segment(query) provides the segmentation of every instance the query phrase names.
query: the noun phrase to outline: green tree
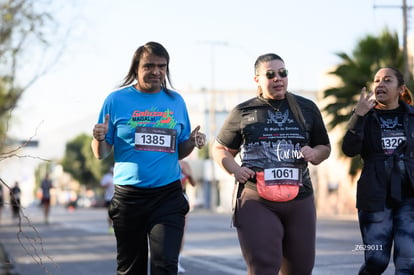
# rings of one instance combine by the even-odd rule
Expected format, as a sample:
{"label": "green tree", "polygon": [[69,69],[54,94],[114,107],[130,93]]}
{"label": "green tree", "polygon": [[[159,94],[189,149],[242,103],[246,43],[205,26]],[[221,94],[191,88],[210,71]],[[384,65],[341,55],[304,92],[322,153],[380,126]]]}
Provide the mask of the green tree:
{"label": "green tree", "polygon": [[61,163],[65,172],[71,174],[73,178],[77,180],[82,184],[91,188],[98,187],[103,174],[109,170],[109,167],[113,165],[113,154],[104,160],[100,161],[94,157],[90,146],[92,138],[90,135],[82,134],[76,137],[67,143],[64,157]]}
{"label": "green tree", "polygon": [[[358,100],[363,86],[369,90],[374,73],[380,68],[386,66],[390,66],[398,68],[402,70],[403,66],[403,54],[399,44],[398,34],[395,32],[391,32],[387,29],[383,29],[385,30],[377,37],[369,35],[359,41],[353,52],[352,56],[342,52],[336,55],[343,61],[329,74],[336,76],[339,81],[337,86],[323,91],[323,98],[327,101],[323,110],[327,115],[327,124],[329,129],[340,128],[344,134],[346,129],[346,125],[351,115],[352,111]],[[361,167],[361,162],[360,158],[356,157],[352,159],[349,175],[355,176]]]}
{"label": "green tree", "polygon": [[[7,133],[9,121],[12,116],[12,112],[18,103],[25,91],[30,87],[42,76],[47,72],[61,55],[61,49],[55,51],[51,51],[52,45],[52,37],[58,34],[59,25],[56,22],[50,12],[51,6],[50,1],[26,0],[0,0],[0,153],[8,141]],[[60,39],[57,45],[53,45],[54,48],[58,48],[63,47],[66,40]],[[24,74],[24,78],[19,76]]]}

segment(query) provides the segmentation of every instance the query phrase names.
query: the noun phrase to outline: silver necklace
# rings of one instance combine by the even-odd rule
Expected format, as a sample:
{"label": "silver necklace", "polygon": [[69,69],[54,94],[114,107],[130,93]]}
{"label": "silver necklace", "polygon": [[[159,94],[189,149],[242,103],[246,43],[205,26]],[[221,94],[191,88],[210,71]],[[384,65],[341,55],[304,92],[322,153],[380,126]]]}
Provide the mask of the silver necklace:
{"label": "silver necklace", "polygon": [[280,110],[281,105],[282,105],[285,100],[286,99],[282,99],[277,107],[273,106],[270,102],[263,98],[264,97],[259,96],[258,98],[263,102],[270,106],[275,112],[279,112]]}

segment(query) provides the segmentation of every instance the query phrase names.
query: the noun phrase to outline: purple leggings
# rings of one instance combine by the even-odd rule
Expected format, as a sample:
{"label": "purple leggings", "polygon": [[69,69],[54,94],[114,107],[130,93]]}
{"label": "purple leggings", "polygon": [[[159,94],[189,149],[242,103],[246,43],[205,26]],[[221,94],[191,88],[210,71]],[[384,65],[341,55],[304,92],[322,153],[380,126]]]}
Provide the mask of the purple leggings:
{"label": "purple leggings", "polygon": [[234,218],[234,224],[237,228],[239,241],[241,248],[248,270],[248,275],[275,275],[282,269],[284,275],[311,275],[315,259],[316,212],[313,196],[287,202],[273,202],[262,199],[257,192],[249,188],[245,188],[237,202],[237,206]]}

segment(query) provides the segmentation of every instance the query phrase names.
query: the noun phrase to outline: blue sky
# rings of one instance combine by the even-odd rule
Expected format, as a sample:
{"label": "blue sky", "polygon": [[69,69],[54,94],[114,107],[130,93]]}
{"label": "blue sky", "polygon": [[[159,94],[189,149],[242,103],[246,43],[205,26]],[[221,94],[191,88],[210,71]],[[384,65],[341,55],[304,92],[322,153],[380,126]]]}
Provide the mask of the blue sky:
{"label": "blue sky", "polygon": [[[235,90],[242,89],[252,89],[252,97],[255,90],[253,79],[253,64],[258,55],[269,52],[277,53],[283,57],[289,72],[289,91],[318,90],[324,88],[324,74],[340,61],[335,54],[339,52],[351,53],[357,42],[368,34],[377,35],[386,27],[402,36],[402,9],[374,8],[374,5],[402,5],[402,1],[390,0],[316,0],[312,1],[286,0],[220,0],[199,1],[195,0],[117,0],[79,0],[57,5],[55,14],[62,29],[70,29],[70,33],[66,36],[64,53],[52,69],[26,92],[16,112],[16,124],[12,131],[20,138],[31,136],[38,127],[38,135],[55,132],[67,125],[72,125],[83,119],[86,126],[82,128],[90,132],[95,120],[87,120],[96,115],[106,95],[120,82],[127,72],[133,53],[137,47],[149,41],[158,41],[166,47],[172,57],[170,66],[174,87],[181,92],[210,88]],[[62,136],[61,139],[72,138],[78,134],[72,131],[71,136]],[[414,0],[406,0],[410,6]],[[408,34],[412,36],[412,27]]]}

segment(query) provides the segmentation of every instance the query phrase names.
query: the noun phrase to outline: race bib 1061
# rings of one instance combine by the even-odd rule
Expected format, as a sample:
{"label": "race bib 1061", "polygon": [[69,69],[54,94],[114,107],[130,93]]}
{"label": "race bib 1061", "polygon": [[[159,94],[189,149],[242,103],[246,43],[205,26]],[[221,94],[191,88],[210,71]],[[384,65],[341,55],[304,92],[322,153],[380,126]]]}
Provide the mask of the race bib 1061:
{"label": "race bib 1061", "polygon": [[273,168],[270,168],[264,169],[264,180],[266,185],[273,185],[284,184],[297,185],[301,186],[302,184],[301,179],[302,173],[300,168],[296,167],[277,167]]}

